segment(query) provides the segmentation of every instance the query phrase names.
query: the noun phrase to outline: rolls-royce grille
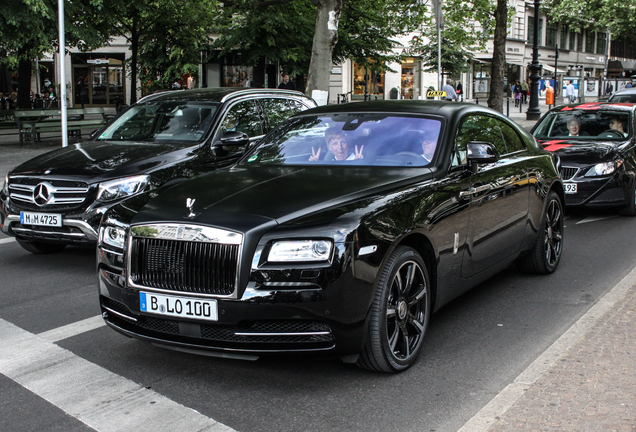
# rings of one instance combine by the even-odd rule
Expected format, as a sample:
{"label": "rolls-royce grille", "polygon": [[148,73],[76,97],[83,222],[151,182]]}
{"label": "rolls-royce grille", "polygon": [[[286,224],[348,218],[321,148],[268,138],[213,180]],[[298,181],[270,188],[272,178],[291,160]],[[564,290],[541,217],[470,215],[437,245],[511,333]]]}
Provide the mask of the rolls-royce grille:
{"label": "rolls-royce grille", "polygon": [[89,188],[88,184],[84,182],[33,178],[22,178],[18,177],[9,179],[9,189],[10,197],[13,203],[18,209],[27,210],[55,210],[59,211],[72,210],[79,208],[86,200],[89,192]]}
{"label": "rolls-royce grille", "polygon": [[229,295],[234,292],[237,274],[239,250],[239,245],[227,245],[215,243],[144,238],[133,238],[133,242],[131,254],[131,279],[137,285],[175,291],[219,295]]}
{"label": "rolls-royce grille", "polygon": [[561,167],[561,176],[563,180],[568,180],[572,178],[576,175],[580,168],[576,167]]}

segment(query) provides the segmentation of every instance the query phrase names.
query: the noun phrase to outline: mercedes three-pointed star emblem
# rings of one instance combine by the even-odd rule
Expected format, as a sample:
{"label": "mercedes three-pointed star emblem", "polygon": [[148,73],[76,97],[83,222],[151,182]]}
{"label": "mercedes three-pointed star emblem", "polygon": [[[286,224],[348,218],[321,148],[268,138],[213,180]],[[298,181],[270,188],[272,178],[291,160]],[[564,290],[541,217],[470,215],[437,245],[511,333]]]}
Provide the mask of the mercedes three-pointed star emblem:
{"label": "mercedes three-pointed star emblem", "polygon": [[33,193],[33,198],[35,203],[39,206],[44,206],[49,202],[50,198],[50,191],[46,183],[40,183],[34,188]]}

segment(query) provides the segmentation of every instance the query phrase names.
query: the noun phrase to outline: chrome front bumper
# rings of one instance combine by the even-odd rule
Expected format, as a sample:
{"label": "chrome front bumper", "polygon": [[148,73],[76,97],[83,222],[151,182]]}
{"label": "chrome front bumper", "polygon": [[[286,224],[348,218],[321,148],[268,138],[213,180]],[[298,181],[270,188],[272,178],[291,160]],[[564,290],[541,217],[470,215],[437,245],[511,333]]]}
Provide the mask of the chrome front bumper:
{"label": "chrome front bumper", "polygon": [[2,226],[2,232],[8,235],[19,236],[26,239],[43,240],[50,240],[65,241],[71,243],[96,243],[98,239],[98,234],[90,224],[81,220],[73,219],[63,219],[63,226],[76,228],[81,232],[73,232],[69,233],[54,231],[47,231],[46,228],[37,230],[25,227],[17,227],[12,225],[20,223],[20,215],[7,215]]}

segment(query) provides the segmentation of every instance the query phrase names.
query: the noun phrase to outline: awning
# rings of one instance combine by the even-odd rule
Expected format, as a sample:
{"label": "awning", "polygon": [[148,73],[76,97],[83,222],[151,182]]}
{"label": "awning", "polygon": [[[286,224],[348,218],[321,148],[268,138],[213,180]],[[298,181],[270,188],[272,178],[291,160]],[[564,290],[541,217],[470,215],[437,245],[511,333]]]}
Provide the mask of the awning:
{"label": "awning", "polygon": [[[542,67],[549,72],[555,73],[554,72],[554,66],[549,65],[547,64],[543,64]],[[558,69],[557,67],[557,73],[560,74],[567,74],[567,71],[563,69]]]}
{"label": "awning", "polygon": [[612,60],[608,62],[608,72],[616,72],[631,71],[636,70],[636,61],[624,61]]}

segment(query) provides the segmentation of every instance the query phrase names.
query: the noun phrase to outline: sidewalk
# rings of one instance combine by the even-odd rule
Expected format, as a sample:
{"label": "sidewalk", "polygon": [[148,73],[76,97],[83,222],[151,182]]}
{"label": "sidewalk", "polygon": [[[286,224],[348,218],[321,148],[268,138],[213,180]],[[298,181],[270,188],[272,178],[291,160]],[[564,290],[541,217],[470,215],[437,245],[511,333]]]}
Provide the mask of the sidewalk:
{"label": "sidewalk", "polygon": [[462,428],[459,432],[516,432],[521,431],[564,432],[635,432],[636,425],[636,270],[633,270],[513,382],[508,386]]}

